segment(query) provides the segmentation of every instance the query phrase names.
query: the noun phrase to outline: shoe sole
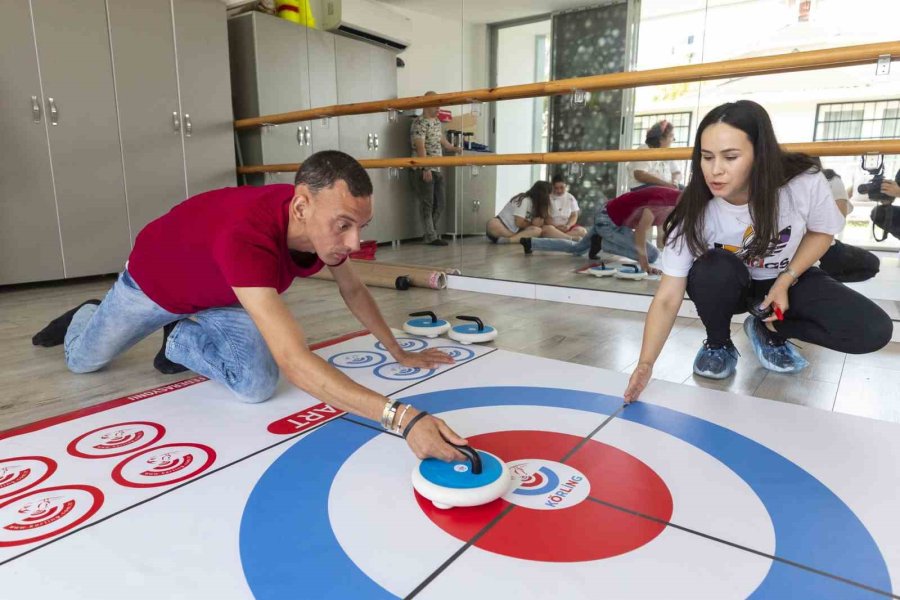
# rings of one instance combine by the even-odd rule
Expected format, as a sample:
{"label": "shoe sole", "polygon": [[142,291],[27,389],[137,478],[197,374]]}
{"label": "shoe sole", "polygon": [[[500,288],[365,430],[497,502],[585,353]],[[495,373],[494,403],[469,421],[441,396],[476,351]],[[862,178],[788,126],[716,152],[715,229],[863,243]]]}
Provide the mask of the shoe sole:
{"label": "shoe sole", "polygon": [[735,374],[736,370],[730,373],[724,374],[716,374],[709,372],[702,372],[695,369],[692,372],[696,375],[706,378],[716,380],[721,380],[726,379],[730,377]]}

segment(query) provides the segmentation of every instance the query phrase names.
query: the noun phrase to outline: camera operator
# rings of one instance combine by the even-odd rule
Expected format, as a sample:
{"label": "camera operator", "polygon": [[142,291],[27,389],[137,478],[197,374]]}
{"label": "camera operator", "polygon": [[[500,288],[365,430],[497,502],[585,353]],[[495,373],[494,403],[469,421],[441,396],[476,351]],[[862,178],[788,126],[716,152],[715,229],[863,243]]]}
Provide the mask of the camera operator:
{"label": "camera operator", "polygon": [[[871,218],[874,224],[900,240],[900,207],[889,204],[882,203],[875,207],[871,213]],[[900,197],[900,186],[896,181],[888,180],[884,180],[881,185],[880,189],[882,193],[893,198]]]}
{"label": "camera operator", "polygon": [[[865,281],[875,276],[880,271],[880,261],[876,255],[866,250],[844,243],[838,239],[834,239],[831,246],[820,259],[819,267],[836,280],[844,283]],[[838,208],[843,216],[847,217],[853,210],[853,204],[849,201],[847,191],[840,176],[833,169],[822,169],[830,188],[833,197]],[[816,163],[821,167],[821,162],[815,158]]]}

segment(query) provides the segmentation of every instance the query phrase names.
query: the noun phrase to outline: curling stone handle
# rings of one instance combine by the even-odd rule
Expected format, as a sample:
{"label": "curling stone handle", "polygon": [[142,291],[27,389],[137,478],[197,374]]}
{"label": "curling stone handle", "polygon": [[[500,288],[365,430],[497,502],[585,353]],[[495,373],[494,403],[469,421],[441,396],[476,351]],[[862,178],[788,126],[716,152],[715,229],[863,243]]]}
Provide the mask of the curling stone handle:
{"label": "curling stone handle", "polygon": [[452,446],[467,457],[471,465],[471,473],[477,475],[482,473],[482,462],[480,457],[476,450],[466,445],[458,445],[450,443],[451,447]]}
{"label": "curling stone handle", "polygon": [[408,313],[410,317],[418,317],[427,316],[431,318],[431,323],[437,323],[438,319],[435,313],[431,311],[419,311],[417,312]]}
{"label": "curling stone handle", "polygon": [[485,328],[483,323],[481,319],[475,316],[470,316],[458,315],[456,319],[467,321],[472,321],[476,323],[478,327],[478,331],[483,331]]}

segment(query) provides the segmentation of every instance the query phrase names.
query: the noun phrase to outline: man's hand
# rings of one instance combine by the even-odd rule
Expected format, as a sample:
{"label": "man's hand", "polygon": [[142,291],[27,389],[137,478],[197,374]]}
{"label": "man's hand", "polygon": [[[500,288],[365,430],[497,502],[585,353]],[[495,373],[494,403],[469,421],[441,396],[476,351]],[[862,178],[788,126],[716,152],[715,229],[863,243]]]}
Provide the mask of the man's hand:
{"label": "man's hand", "polygon": [[423,180],[426,182],[431,182],[433,178],[432,175],[432,171],[429,169],[424,169],[423,172]]}
{"label": "man's hand", "polygon": [[454,359],[447,354],[435,348],[431,348],[420,352],[408,352],[401,350],[392,356],[403,366],[427,369],[437,368],[443,364],[455,364]]}
{"label": "man's hand", "polygon": [[[434,458],[448,462],[460,460],[465,460],[465,456],[447,443],[449,442],[459,445],[467,445],[468,441],[454,432],[444,421],[429,414],[418,421],[410,431],[406,441],[413,452],[419,459]],[[413,418],[418,411],[414,414],[407,416],[406,423]]]}
{"label": "man's hand", "polygon": [[652,366],[646,363],[639,363],[634,370],[632,374],[625,392],[624,397],[626,403],[630,403],[636,401],[641,393],[649,383],[652,373]]}
{"label": "man's hand", "polygon": [[882,182],[881,191],[886,194],[893,197],[900,197],[900,186],[897,182],[890,180],[886,180]]}
{"label": "man's hand", "polygon": [[640,268],[645,272],[651,275],[661,275],[662,271],[656,268],[650,266],[649,262],[646,256],[639,256],[639,262]]}

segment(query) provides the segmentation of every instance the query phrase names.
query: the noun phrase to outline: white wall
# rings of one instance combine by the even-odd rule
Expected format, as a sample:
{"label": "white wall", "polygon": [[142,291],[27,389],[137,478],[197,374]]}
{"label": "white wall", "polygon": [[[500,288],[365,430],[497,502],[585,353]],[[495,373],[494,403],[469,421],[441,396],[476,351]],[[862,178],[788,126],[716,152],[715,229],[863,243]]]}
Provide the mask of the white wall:
{"label": "white wall", "polygon": [[[536,37],[540,35],[550,36],[550,21],[543,21],[532,24],[500,29],[498,47],[497,86],[504,86],[535,82],[536,52]],[[535,100],[528,98],[501,102],[496,105],[496,153],[520,153],[532,151],[534,128]],[[498,166],[495,207],[498,212],[513,195],[528,190],[532,183],[532,165]]]}

